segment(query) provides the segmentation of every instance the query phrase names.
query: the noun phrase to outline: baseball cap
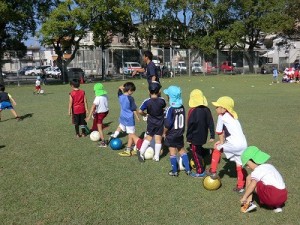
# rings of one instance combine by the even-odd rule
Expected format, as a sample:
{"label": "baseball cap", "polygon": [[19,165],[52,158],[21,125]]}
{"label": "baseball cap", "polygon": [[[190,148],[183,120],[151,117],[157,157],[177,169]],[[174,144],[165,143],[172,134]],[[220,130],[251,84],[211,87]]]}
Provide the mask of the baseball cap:
{"label": "baseball cap", "polygon": [[103,84],[99,83],[96,83],[94,86],[95,96],[101,96],[107,94],[107,91],[104,90],[104,88]]}
{"label": "baseball cap", "polygon": [[242,153],[241,157],[242,163],[243,168],[250,159],[254,161],[257,164],[262,164],[266,162],[270,157],[271,156],[262,151],[255,146],[250,146]]}
{"label": "baseball cap", "polygon": [[234,106],[234,102],[232,98],[227,96],[222,96],[224,97],[220,97],[216,102],[212,102],[213,105],[217,107],[222,107],[226,109],[235,119],[238,119],[238,117],[237,113],[233,110]]}
{"label": "baseball cap", "polygon": [[203,95],[202,91],[198,89],[194,89],[190,94],[189,105],[191,107],[196,107],[201,105],[206,106],[208,105],[206,97]]}
{"label": "baseball cap", "polygon": [[181,107],[183,102],[182,103],[181,91],[180,87],[176,86],[170,86],[162,92],[165,92],[163,93],[169,96],[169,102],[170,106],[176,108]]}

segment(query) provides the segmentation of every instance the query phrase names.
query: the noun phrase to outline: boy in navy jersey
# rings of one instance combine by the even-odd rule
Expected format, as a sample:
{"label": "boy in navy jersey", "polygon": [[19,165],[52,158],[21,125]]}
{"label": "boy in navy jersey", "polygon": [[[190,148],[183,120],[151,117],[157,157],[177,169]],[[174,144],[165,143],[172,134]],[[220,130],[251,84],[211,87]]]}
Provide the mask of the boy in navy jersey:
{"label": "boy in navy jersey", "polygon": [[155,139],[155,153],[153,159],[154,161],[158,162],[161,148],[162,144],[161,144],[164,125],[164,108],[166,107],[166,103],[164,99],[160,96],[160,91],[161,85],[157,82],[153,82],[149,84],[149,88],[150,98],[144,100],[139,110],[139,114],[143,116],[147,116],[147,125],[146,136],[140,149],[141,150],[137,152],[139,161],[144,163],[144,154],[151,141],[154,136]]}
{"label": "boy in navy jersey", "polygon": [[163,136],[165,139],[164,144],[169,147],[170,157],[170,161],[172,169],[169,173],[170,176],[178,176],[177,151],[178,151],[182,160],[187,175],[193,175],[190,168],[189,161],[187,154],[184,148],[184,138],[183,136],[185,128],[185,111],[184,107],[182,103],[181,91],[180,87],[174,86],[169,86],[167,90],[166,88],[163,92],[167,95],[170,106],[166,109],[165,113],[164,126],[164,131]]}
{"label": "boy in navy jersey", "polygon": [[16,105],[16,103],[14,99],[13,99],[11,95],[6,92],[5,91],[5,86],[0,84],[0,122],[1,120],[1,114],[2,110],[9,109],[16,119],[18,121],[22,120],[21,119],[17,114],[13,106],[14,105]]}

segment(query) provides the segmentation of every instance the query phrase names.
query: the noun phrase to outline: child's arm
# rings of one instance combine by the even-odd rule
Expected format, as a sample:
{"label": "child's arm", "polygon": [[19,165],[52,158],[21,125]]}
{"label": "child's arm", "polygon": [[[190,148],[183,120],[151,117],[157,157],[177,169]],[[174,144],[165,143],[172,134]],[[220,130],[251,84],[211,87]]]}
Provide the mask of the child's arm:
{"label": "child's arm", "polygon": [[15,101],[10,94],[8,95],[10,100],[13,104],[14,105],[16,105],[16,102]]}
{"label": "child's arm", "polygon": [[71,116],[72,114],[72,108],[73,100],[70,94],[69,99],[69,101],[68,114],[69,115]]}
{"label": "child's arm", "polygon": [[147,116],[147,113],[146,113],[140,109],[138,110],[138,114],[140,114],[142,116]]}
{"label": "child's arm", "polygon": [[86,113],[87,115],[89,111],[88,110],[88,105],[87,100],[85,95],[84,100],[85,107]]}
{"label": "child's arm", "polygon": [[133,111],[135,116],[138,122],[139,120],[140,122],[140,119],[138,115],[137,111]]}
{"label": "child's arm", "polygon": [[246,190],[243,196],[240,201],[242,205],[243,204],[250,202],[248,201],[248,197],[253,193],[256,187],[257,183],[257,181],[253,179],[252,179],[250,183],[246,188]]}
{"label": "child's arm", "polygon": [[93,104],[90,111],[89,116],[88,114],[87,120],[91,120],[90,119],[95,110],[96,106],[97,105]]}

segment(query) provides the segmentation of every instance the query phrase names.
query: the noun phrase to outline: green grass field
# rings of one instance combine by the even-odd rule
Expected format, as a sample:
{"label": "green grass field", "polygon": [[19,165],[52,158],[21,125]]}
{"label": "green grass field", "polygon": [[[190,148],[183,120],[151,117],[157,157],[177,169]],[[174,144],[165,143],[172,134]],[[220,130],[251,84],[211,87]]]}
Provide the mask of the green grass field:
{"label": "green grass field", "polygon": [[[240,213],[239,195],[231,191],[236,182],[234,164],[221,160],[219,168],[223,175],[222,186],[218,191],[208,191],[203,188],[201,179],[188,177],[183,173],[177,178],[167,176],[170,167],[168,154],[157,163],[151,160],[141,164],[136,157],[121,157],[114,151],[109,148],[100,148],[87,137],[76,139],[74,128],[68,115],[68,101],[69,85],[51,85],[45,86],[46,95],[36,96],[32,94],[33,86],[8,86],[5,90],[11,93],[17,103],[16,110],[25,119],[19,122],[15,121],[9,111],[2,111],[0,142],[0,224],[128,224],[231,224],[299,224],[298,218],[300,205],[299,190],[300,183],[298,167],[300,155],[299,147],[300,103],[300,84],[270,84],[272,77],[264,75],[210,76],[177,77],[173,79],[162,79],[163,89],[171,85],[179,85],[183,91],[184,103],[188,111],[189,93],[196,88],[201,89],[207,98],[216,122],[216,113],[211,103],[224,95],[231,96],[235,101],[235,108],[237,112],[249,145],[255,145],[271,155],[271,163],[275,165],[284,177],[289,193],[288,200],[282,214],[276,214],[264,208],[260,208],[255,212],[247,214]],[[109,94],[110,112],[104,122],[110,125],[105,131],[106,134],[114,131],[118,125],[119,107],[116,90],[125,81],[103,82]],[[138,106],[148,96],[147,91],[146,80],[135,79],[137,90],[133,95]],[[80,87],[86,91],[90,108],[93,99],[93,84],[85,84]],[[146,123],[141,120],[136,127],[138,135],[144,131]],[[211,148],[214,144],[207,144],[206,148]],[[126,137],[122,137],[123,143],[126,143]]]}

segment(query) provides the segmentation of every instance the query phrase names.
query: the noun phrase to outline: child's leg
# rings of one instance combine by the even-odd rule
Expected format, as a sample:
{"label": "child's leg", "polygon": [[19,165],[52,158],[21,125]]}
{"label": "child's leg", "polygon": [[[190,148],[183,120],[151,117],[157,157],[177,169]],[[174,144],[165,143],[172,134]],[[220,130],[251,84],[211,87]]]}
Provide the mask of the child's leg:
{"label": "child's leg", "polygon": [[138,153],[137,152],[138,156],[138,160],[141,162],[144,162],[144,154],[149,145],[151,140],[152,140],[152,137],[148,135],[144,138],[144,140]]}
{"label": "child's leg", "polygon": [[11,112],[15,118],[19,118],[19,117],[14,109],[10,109]]}
{"label": "child's leg", "polygon": [[117,138],[120,133],[122,129],[121,129],[120,125],[119,125],[116,130],[111,136],[111,137],[116,138]]}
{"label": "child's leg", "polygon": [[222,149],[219,150],[217,146],[218,144],[218,142],[216,142],[214,146],[214,149],[212,153],[212,157],[210,171],[208,172],[215,173],[217,172],[217,168],[221,157],[221,151]]}
{"label": "child's leg", "polygon": [[237,178],[237,189],[243,189],[245,185],[245,181],[247,174],[246,170],[242,168],[244,167],[240,166],[242,165],[236,164]]}
{"label": "child's leg", "polygon": [[79,137],[80,137],[79,129],[79,125],[76,124],[75,127],[76,136]]}
{"label": "child's leg", "polygon": [[189,161],[188,156],[184,148],[181,148],[179,151],[180,156],[182,159],[183,166],[185,167],[185,171],[188,172],[190,172],[191,171]]}
{"label": "child's leg", "polygon": [[100,140],[104,141],[103,125],[101,124],[97,124],[97,129],[100,135]]}
{"label": "child's leg", "polygon": [[[252,175],[248,175],[246,178],[246,186],[245,187],[247,192],[247,189],[249,185],[250,184],[252,179],[251,176]],[[247,203],[252,202],[253,196],[253,192],[250,194],[249,195],[247,198],[246,204]]]}
{"label": "child's leg", "polygon": [[195,145],[191,144],[190,146],[192,151],[192,154],[196,168],[196,172],[199,174],[201,174],[205,171],[204,166],[204,161],[202,155],[203,147],[199,145]]}
{"label": "child's leg", "polygon": [[160,135],[155,135],[155,147],[154,151],[155,149],[154,160],[157,161],[158,161],[160,156],[160,153],[162,145],[161,140],[162,142],[162,136]]}
{"label": "child's leg", "polygon": [[172,172],[175,176],[178,172],[178,168],[177,155],[177,149],[173,147],[169,147],[170,157],[170,162],[172,170]]}

